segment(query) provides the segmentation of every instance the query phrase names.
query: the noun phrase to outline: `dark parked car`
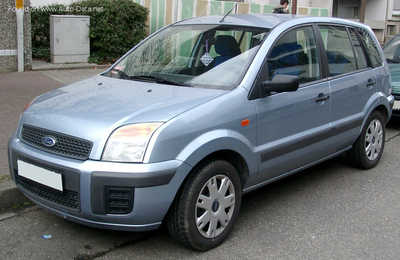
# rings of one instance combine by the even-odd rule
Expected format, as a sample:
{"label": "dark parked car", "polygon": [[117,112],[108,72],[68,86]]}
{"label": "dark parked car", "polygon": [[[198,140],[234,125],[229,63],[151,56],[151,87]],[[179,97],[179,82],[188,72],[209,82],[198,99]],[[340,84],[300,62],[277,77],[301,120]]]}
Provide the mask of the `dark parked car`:
{"label": "dark parked car", "polygon": [[391,74],[391,84],[393,88],[392,94],[395,99],[395,103],[393,109],[393,116],[398,117],[400,116],[400,34],[398,34],[388,42],[387,42],[383,48],[384,54],[388,64]]}
{"label": "dark parked car", "polygon": [[11,174],[18,188],[33,201],[53,213],[69,220],[95,227],[118,230],[139,231],[157,229],[165,220],[172,237],[184,245],[199,250],[206,250],[221,244],[231,231],[237,219],[243,194],[333,157],[345,152],[353,165],[367,169],[376,166],[383,153],[385,142],[385,126],[391,116],[394,99],[391,93],[389,69],[382,51],[371,29],[365,25],[346,20],[325,17],[293,17],[289,15],[242,15],[198,17],[175,23],[154,34],[135,47],[104,73],[42,95],[30,103],[21,116],[19,125],[9,142],[9,162]]}

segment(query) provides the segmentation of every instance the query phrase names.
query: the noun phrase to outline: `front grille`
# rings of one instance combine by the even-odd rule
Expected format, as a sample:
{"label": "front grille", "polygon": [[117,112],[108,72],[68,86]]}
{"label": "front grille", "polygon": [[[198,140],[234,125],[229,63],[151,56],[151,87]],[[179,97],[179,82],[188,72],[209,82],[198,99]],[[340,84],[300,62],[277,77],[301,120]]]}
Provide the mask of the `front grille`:
{"label": "front grille", "polygon": [[[22,129],[21,140],[25,143],[39,149],[44,150],[48,152],[66,157],[82,160],[88,159],[93,143],[89,141],[74,137],[40,128],[24,125]],[[50,147],[43,145],[42,138],[51,136],[56,141],[54,145]]]}
{"label": "front grille", "polygon": [[18,182],[21,187],[29,192],[46,200],[57,204],[60,206],[68,208],[75,211],[80,211],[79,202],[79,197],[77,192],[66,190],[62,193],[50,190],[40,186],[32,182],[26,180],[18,176]]}

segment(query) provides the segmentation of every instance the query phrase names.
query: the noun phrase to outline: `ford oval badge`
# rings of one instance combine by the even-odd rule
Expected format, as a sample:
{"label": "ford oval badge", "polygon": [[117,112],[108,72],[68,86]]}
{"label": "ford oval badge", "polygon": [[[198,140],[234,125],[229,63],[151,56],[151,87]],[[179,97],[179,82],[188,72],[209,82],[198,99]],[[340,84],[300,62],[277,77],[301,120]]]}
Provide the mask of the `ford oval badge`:
{"label": "ford oval badge", "polygon": [[55,137],[50,136],[46,136],[42,138],[42,144],[47,147],[53,147],[56,143],[57,141]]}

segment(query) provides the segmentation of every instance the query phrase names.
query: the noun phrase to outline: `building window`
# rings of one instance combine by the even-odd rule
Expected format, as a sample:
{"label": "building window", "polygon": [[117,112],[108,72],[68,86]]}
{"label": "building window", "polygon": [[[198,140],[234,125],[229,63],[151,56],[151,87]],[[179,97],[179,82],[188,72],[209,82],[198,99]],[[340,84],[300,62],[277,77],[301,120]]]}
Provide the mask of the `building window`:
{"label": "building window", "polygon": [[359,19],[359,6],[347,5],[340,5],[338,9],[338,17],[348,19]]}
{"label": "building window", "polygon": [[387,34],[390,35],[396,35],[396,26],[394,25],[388,25],[387,28]]}

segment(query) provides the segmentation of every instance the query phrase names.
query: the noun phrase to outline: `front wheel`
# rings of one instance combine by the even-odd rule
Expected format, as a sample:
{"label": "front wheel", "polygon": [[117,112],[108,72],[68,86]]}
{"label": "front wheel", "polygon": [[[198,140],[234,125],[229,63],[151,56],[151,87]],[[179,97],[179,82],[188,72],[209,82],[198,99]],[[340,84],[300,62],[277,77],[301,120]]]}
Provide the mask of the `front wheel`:
{"label": "front wheel", "polygon": [[213,160],[205,163],[193,172],[179,193],[169,213],[168,220],[168,229],[172,237],[180,243],[186,246],[202,251],[208,250],[217,246],[222,243],[232,230],[237,218],[240,208],[242,191],[240,179],[234,167],[226,161],[220,160]]}
{"label": "front wheel", "polygon": [[381,113],[375,110],[370,116],[362,130],[360,135],[354,144],[351,150],[347,151],[347,157],[351,164],[357,167],[365,169],[369,169],[375,167],[378,163],[382,155],[384,149],[385,141],[385,132],[386,132],[384,119]]}

